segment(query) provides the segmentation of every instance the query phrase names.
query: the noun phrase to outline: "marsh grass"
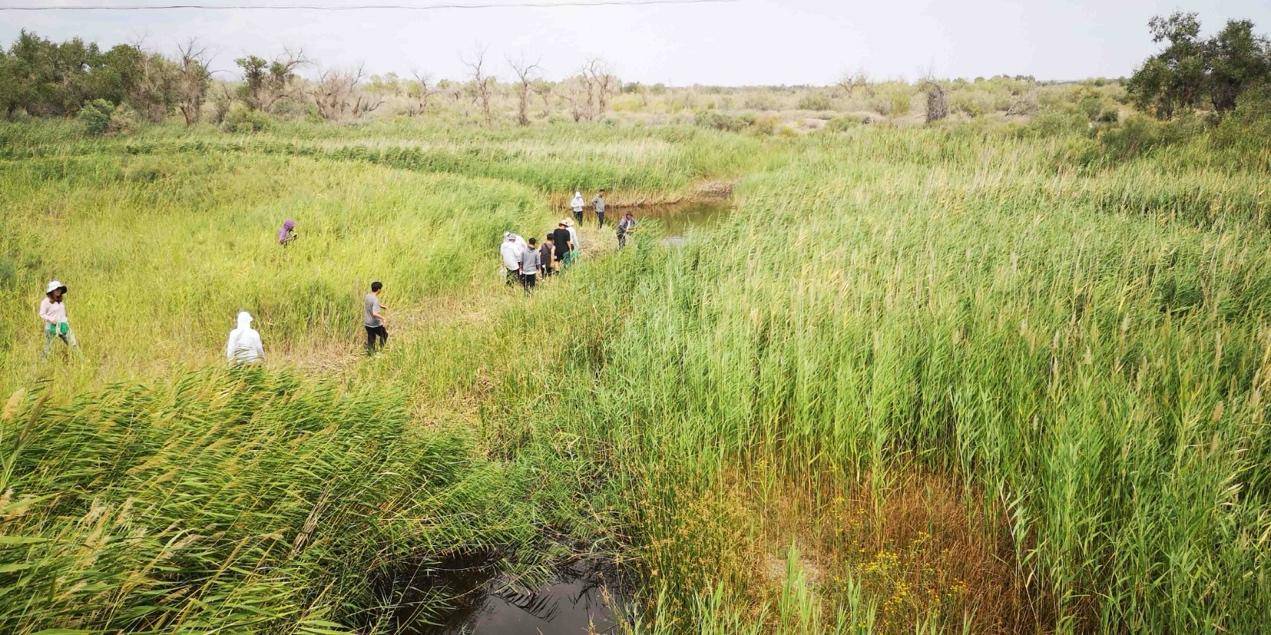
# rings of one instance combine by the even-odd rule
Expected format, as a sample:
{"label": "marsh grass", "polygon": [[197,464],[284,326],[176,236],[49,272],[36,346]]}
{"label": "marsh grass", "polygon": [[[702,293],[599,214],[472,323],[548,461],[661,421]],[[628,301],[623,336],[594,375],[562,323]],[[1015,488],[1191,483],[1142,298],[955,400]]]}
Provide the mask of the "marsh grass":
{"label": "marsh grass", "polygon": [[[1256,632],[1266,621],[1268,560],[1267,314],[1271,313],[1271,244],[1266,236],[1265,162],[1219,159],[1204,137],[1114,161],[1074,162],[1101,142],[1083,134],[966,124],[913,129],[858,127],[788,140],[699,131],[588,128],[586,143],[561,130],[465,131],[462,139],[389,124],[356,129],[297,127],[230,142],[199,131],[151,129],[132,141],[92,141],[5,127],[5,138],[29,140],[35,151],[5,149],[5,256],[10,262],[4,310],[6,389],[45,374],[52,382],[19,395],[4,427],[7,504],[26,506],[2,531],[17,568],[0,573],[9,628],[37,630],[37,607],[68,624],[202,626],[227,617],[283,631],[305,619],[374,626],[364,574],[394,561],[492,544],[516,555],[509,566],[532,567],[577,540],[630,565],[645,581],[638,632],[845,632],[1015,629]],[[531,232],[562,214],[547,201],[578,178],[625,183],[643,196],[674,195],[702,179],[737,179],[734,212],[700,239],[670,250],[641,235],[630,249],[593,258],[526,298],[494,281],[494,248],[504,227]],[[71,314],[84,341],[84,361],[39,365],[28,333],[41,279],[72,279]],[[240,376],[210,369],[234,310],[248,304],[262,319],[270,368]],[[359,291],[371,275],[386,280],[389,305],[408,316],[382,356],[354,358]],[[188,546],[161,582],[182,608],[154,608],[151,577],[163,544],[225,532]],[[287,556],[317,507],[335,516],[331,537]],[[283,217],[301,219],[302,242],[282,253],[271,234]],[[311,351],[332,351],[342,361],[302,375],[287,371]],[[107,539],[94,569],[73,560],[98,528]],[[135,526],[144,528],[143,550],[116,548]],[[328,481],[349,495],[322,498]],[[312,456],[350,472],[337,478]]]}

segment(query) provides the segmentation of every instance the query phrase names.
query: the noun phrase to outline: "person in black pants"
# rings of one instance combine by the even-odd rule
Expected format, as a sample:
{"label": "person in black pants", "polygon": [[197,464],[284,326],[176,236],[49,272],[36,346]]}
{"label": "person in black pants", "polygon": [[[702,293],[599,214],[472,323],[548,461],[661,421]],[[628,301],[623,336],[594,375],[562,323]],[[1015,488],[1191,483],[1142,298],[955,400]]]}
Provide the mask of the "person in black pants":
{"label": "person in black pants", "polygon": [[382,348],[386,343],[388,335],[385,325],[385,320],[381,312],[388,308],[380,303],[379,293],[383,286],[381,282],[375,280],[371,286],[371,292],[364,297],[364,325],[367,335],[367,342],[366,346],[368,355],[373,354],[378,348]]}
{"label": "person in black pants", "polygon": [[592,202],[594,207],[598,222],[598,227],[603,227],[605,218],[606,208],[606,203],[605,198],[606,191],[602,188]]}

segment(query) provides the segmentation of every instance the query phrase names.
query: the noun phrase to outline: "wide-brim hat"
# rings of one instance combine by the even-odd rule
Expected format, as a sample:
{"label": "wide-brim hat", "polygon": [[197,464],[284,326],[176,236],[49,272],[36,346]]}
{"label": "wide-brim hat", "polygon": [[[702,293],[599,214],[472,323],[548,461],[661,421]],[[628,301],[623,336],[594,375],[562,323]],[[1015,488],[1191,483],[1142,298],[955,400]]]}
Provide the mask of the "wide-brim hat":
{"label": "wide-brim hat", "polygon": [[57,280],[51,280],[46,286],[46,294],[60,289],[65,294],[68,290],[67,286]]}

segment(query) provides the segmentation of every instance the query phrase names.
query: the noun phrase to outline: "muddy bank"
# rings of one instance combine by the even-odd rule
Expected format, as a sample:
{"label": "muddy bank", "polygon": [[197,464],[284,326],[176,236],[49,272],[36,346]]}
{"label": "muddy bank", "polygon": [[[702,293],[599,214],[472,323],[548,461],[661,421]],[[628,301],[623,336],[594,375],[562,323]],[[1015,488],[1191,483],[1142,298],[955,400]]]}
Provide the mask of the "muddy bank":
{"label": "muddy bank", "polygon": [[[697,183],[685,191],[675,193],[657,193],[618,191],[609,191],[606,197],[607,209],[613,211],[642,210],[654,207],[674,206],[699,202],[705,203],[726,201],[732,197],[734,185],[733,181],[714,180]],[[547,200],[552,207],[568,211],[573,192],[553,193]],[[597,194],[595,190],[583,191],[589,214],[591,210],[591,202]]]}

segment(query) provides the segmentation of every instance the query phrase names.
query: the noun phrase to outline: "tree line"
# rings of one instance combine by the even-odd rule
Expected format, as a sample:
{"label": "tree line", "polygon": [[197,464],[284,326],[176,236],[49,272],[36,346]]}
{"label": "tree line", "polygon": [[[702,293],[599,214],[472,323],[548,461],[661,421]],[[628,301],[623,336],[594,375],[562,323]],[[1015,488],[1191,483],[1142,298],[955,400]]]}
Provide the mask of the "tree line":
{"label": "tree line", "polygon": [[[192,41],[182,44],[174,57],[147,51],[137,44],[122,44],[106,49],[78,38],[58,43],[24,30],[7,50],[0,47],[0,112],[7,119],[23,114],[39,117],[74,116],[106,121],[121,107],[149,121],[159,122],[176,113],[190,126],[208,117],[217,124],[235,111],[249,119],[252,113],[291,114],[306,113],[328,121],[356,118],[375,111],[384,103],[385,87],[379,77],[369,79],[363,68],[321,70],[310,78],[300,76],[301,69],[316,65],[300,51],[286,51],[271,59],[249,54],[234,60],[242,78],[235,82],[213,82],[207,49]],[[428,113],[431,101],[440,95],[470,100],[486,124],[493,125],[496,118],[494,99],[499,90],[514,96],[516,123],[529,126],[535,99],[540,100],[546,113],[553,99],[565,104],[574,121],[592,120],[605,115],[610,98],[621,88],[621,82],[602,59],[591,59],[577,73],[557,83],[544,80],[539,62],[510,58],[505,61],[514,79],[501,87],[484,48],[460,58],[467,70],[466,81],[433,80],[432,75],[416,72],[412,79],[400,81],[394,75],[389,92],[409,96],[413,103],[405,114],[415,116]]]}
{"label": "tree line", "polygon": [[[544,79],[538,61],[506,58],[512,81],[500,84],[484,48],[459,58],[467,71],[463,81],[433,80],[431,75],[416,72],[411,80],[393,77],[390,86],[360,68],[323,70],[305,79],[299,70],[315,65],[300,52],[287,51],[271,59],[249,54],[234,60],[242,79],[234,82],[213,82],[208,51],[194,40],[185,43],[171,56],[144,50],[139,44],[121,44],[105,49],[77,38],[58,43],[24,30],[7,49],[0,48],[0,114],[10,119],[21,114],[40,117],[82,116],[94,131],[125,124],[132,117],[158,122],[178,114],[189,126],[207,118],[219,124],[228,116],[249,123],[260,121],[258,114],[306,114],[325,120],[355,119],[379,109],[386,94],[410,98],[406,116],[426,115],[436,98],[468,103],[486,125],[494,125],[497,117],[495,99],[500,94],[511,97],[516,124],[530,125],[535,103],[541,103],[544,118],[556,106],[578,122],[605,116],[611,97],[626,88],[603,60],[593,58],[572,75],[556,83]],[[1221,114],[1234,110],[1241,96],[1253,90],[1271,91],[1271,43],[1247,20],[1233,20],[1212,37],[1202,39],[1200,22],[1195,12],[1152,18],[1148,29],[1154,41],[1165,44],[1164,50],[1146,59],[1125,84],[1137,108],[1163,119],[1200,108]],[[939,86],[928,80],[928,118],[946,111]],[[870,87],[868,76],[861,70],[838,82],[847,94]]]}
{"label": "tree line", "polygon": [[1224,113],[1234,110],[1241,95],[1255,88],[1264,90],[1271,87],[1271,43],[1266,36],[1254,33],[1254,24],[1248,20],[1230,20],[1221,31],[1208,38],[1200,37],[1201,24],[1196,13],[1177,12],[1167,17],[1156,16],[1148,24],[1154,42],[1167,44],[1163,51],[1148,58],[1134,73],[1127,83],[1127,90],[1138,108],[1164,119],[1186,112],[1209,106],[1216,113]]}

